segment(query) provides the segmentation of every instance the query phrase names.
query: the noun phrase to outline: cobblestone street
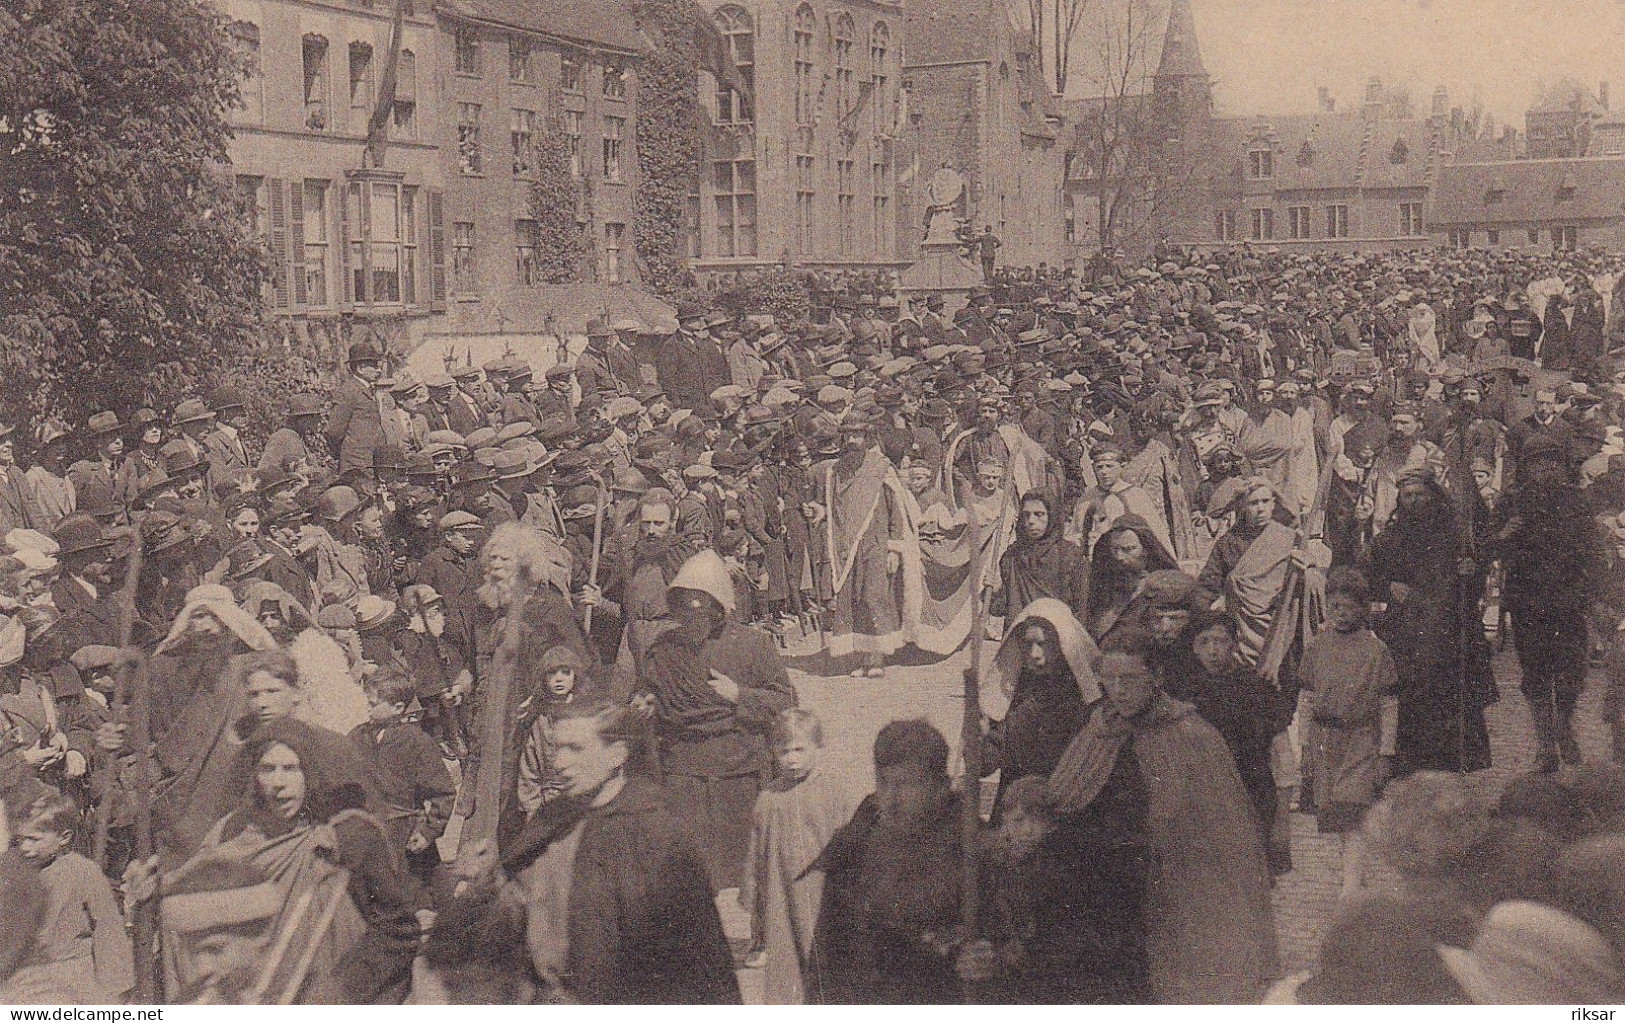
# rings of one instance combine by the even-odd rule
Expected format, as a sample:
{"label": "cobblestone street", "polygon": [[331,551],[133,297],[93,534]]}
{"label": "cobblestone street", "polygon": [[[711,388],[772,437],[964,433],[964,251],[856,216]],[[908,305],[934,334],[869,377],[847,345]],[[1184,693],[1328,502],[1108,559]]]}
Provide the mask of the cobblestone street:
{"label": "cobblestone street", "polygon": [[[826,729],[826,763],[859,792],[872,789],[871,745],[878,729],[891,719],[925,716],[948,737],[957,761],[961,720],[961,672],[969,657],[964,653],[934,666],[890,668],[882,681],[813,674],[826,666],[813,662],[801,662],[805,670],[791,669],[803,705],[821,715]],[[1278,880],[1273,898],[1284,972],[1309,969],[1335,910],[1341,885],[1340,844],[1336,836],[1318,834],[1312,815],[1293,815],[1293,871]],[[1495,671],[1503,699],[1488,711],[1494,765],[1472,779],[1491,798],[1508,780],[1532,768],[1534,744],[1528,712],[1518,691],[1519,665],[1510,650],[1495,657]],[[1601,676],[1593,672],[1576,714],[1576,730],[1586,760],[1608,757],[1611,746],[1600,717]],[[729,933],[743,937],[749,925],[724,896],[724,909]],[[754,970],[740,971],[746,1002],[757,1000],[760,986]],[[1393,884],[1393,877],[1378,869],[1367,882],[1376,891]]]}

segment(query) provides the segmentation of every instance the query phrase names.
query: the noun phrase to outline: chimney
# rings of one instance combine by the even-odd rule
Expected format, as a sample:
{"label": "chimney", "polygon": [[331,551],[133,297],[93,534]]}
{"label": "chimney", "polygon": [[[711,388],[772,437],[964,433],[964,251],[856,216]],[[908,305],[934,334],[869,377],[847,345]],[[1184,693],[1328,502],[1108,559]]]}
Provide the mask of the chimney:
{"label": "chimney", "polygon": [[1599,82],[1598,91],[1599,104],[1605,112],[1609,110],[1609,82],[1606,80]]}
{"label": "chimney", "polygon": [[1382,115],[1385,95],[1381,80],[1378,76],[1372,76],[1367,85],[1362,113],[1363,118],[1367,120],[1378,120]]}
{"label": "chimney", "polygon": [[1433,91],[1432,98],[1431,115],[1436,118],[1443,118],[1449,115],[1449,94],[1444,86],[1440,85]]}
{"label": "chimney", "polygon": [[1318,108],[1323,112],[1331,113],[1332,109],[1332,102],[1329,87],[1323,85],[1318,87],[1317,92],[1317,98]]}

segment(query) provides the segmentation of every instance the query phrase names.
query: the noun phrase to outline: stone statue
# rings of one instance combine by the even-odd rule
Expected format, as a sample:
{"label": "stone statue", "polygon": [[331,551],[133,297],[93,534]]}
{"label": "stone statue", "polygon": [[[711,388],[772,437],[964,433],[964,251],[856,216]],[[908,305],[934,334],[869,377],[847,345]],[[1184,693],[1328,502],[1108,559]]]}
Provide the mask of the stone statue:
{"label": "stone statue", "polygon": [[955,230],[958,221],[957,208],[966,188],[961,174],[945,164],[931,178],[925,190],[927,200],[925,245],[959,245]]}

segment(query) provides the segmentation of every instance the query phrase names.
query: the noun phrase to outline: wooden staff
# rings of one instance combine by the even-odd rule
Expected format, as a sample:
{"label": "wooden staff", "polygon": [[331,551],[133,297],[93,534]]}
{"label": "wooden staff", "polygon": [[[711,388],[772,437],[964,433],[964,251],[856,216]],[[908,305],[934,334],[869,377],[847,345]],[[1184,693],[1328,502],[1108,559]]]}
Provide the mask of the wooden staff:
{"label": "wooden staff", "polygon": [[509,706],[513,691],[521,634],[522,596],[506,609],[501,641],[493,655],[489,678],[481,680],[481,704],[478,719],[478,732],[480,740],[479,761],[475,775],[475,807],[470,817],[465,821],[459,845],[458,863],[466,866],[488,842],[494,845],[499,825]]}
{"label": "wooden staff", "polygon": [[[973,508],[966,501],[965,508],[969,513],[967,527],[971,539],[970,576],[972,583],[973,616],[969,641],[970,663],[964,673],[964,709],[961,734],[964,781],[961,810],[961,845],[962,863],[961,916],[967,942],[975,940],[979,930],[978,923],[980,903],[980,850],[981,830],[980,807],[983,725],[980,707],[980,664],[986,628],[987,602],[982,599],[984,558],[981,526]],[[965,1004],[977,1004],[977,990],[975,982],[963,981],[962,992]],[[1010,498],[1007,487],[994,529],[1002,528],[1004,511]],[[950,477],[957,475],[950,468]]]}
{"label": "wooden staff", "polygon": [[[602,548],[602,533],[607,494],[602,475],[595,474],[597,489],[592,546],[589,570],[588,586],[596,588]],[[588,606],[584,611],[583,632],[590,638],[595,606]]]}
{"label": "wooden staff", "polygon": [[[106,852],[119,765],[119,753],[99,749],[93,791],[101,800],[98,806],[92,857],[104,873],[106,868]],[[135,614],[136,592],[143,561],[143,545],[138,526],[132,525],[132,546],[128,555],[123,585],[118,595],[118,645],[121,650],[129,648],[132,638]],[[115,687],[110,707],[110,722],[124,723],[130,682],[135,669],[133,662],[121,661],[115,669]]]}

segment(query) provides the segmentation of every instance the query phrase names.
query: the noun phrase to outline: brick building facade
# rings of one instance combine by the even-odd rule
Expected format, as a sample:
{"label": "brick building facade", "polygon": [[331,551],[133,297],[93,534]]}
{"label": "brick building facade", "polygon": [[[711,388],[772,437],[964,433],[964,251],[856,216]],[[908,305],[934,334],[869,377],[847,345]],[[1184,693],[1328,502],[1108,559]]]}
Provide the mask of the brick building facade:
{"label": "brick building facade", "polygon": [[960,213],[978,233],[989,224],[1003,244],[998,261],[1010,265],[1061,264],[1069,254],[1063,183],[1065,162],[1061,112],[1040,71],[1029,32],[1014,25],[1006,0],[961,0],[951,4],[920,0],[908,0],[905,80],[909,114],[898,142],[899,193],[898,256],[908,262],[918,257],[927,206],[924,185],[945,165],[961,173],[968,182]]}
{"label": "brick building facade", "polygon": [[383,333],[413,343],[446,319],[445,249],[441,244],[445,175],[435,127],[437,26],[424,11],[405,18],[389,144],[382,167],[369,167],[365,156],[367,128],[391,45],[393,9],[287,0],[220,0],[234,44],[250,65],[243,86],[244,107],[228,114],[236,135],[228,149],[232,173],[253,204],[252,228],[266,240],[272,263],[265,299],[272,321],[335,352],[346,335],[345,322],[370,323]]}
{"label": "brick building facade", "polygon": [[702,71],[700,89],[714,126],[705,142],[704,169],[690,198],[686,229],[688,255],[696,271],[719,273],[783,262],[830,267],[892,266],[896,259],[897,187],[893,150],[903,106],[903,11],[897,0],[704,0],[741,75],[754,91],[754,109]]}
{"label": "brick building facade", "polygon": [[437,43],[443,95],[437,142],[446,188],[444,222],[449,303],[445,330],[451,333],[534,332],[545,330],[548,294],[539,288],[538,247],[549,243],[541,234],[531,194],[540,170],[538,148],[546,134],[564,135],[574,187],[576,224],[583,251],[580,279],[611,284],[636,278],[632,227],[638,172],[636,128],[637,68],[642,39],[625,8],[614,2],[583,6],[563,0],[467,0],[439,7]]}

